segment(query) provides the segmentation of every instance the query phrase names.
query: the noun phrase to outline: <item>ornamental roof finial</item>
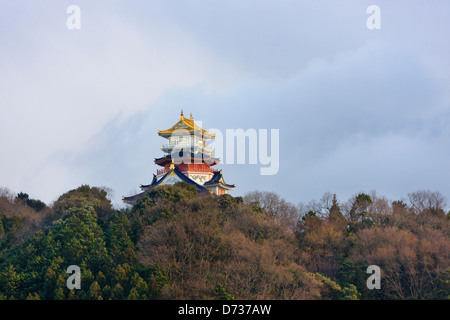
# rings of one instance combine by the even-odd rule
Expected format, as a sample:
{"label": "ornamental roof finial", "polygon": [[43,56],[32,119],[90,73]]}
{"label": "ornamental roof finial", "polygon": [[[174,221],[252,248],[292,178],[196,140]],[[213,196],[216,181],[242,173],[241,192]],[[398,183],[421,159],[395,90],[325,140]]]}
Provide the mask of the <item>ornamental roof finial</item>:
{"label": "ornamental roof finial", "polygon": [[180,117],[184,117],[183,110],[181,107],[181,113]]}
{"label": "ornamental roof finial", "polygon": [[190,120],[193,120],[193,117],[191,112],[190,115]]}

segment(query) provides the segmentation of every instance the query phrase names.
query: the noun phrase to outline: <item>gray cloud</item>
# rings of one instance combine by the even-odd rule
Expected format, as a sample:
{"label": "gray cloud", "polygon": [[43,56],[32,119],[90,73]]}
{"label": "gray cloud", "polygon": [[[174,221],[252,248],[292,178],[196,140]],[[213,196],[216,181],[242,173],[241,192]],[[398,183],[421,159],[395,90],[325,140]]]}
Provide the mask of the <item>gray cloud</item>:
{"label": "gray cloud", "polygon": [[[226,181],[237,185],[235,195],[256,189],[275,191],[295,202],[318,198],[326,191],[336,192],[343,200],[358,191],[375,189],[381,194],[397,198],[417,189],[428,188],[446,193],[449,188],[450,157],[448,121],[450,117],[449,43],[442,41],[449,24],[439,6],[450,6],[445,2],[436,1],[430,6],[413,2],[379,1],[382,12],[382,30],[370,31],[365,28],[366,8],[371,1],[314,2],[282,1],[276,7],[273,2],[240,2],[223,4],[206,2],[190,3],[174,1],[167,4],[142,3],[127,7],[117,1],[93,5],[81,2],[83,12],[88,18],[79,35],[59,29],[50,34],[53,44],[34,43],[27,45],[21,37],[12,42],[13,35],[31,38],[22,28],[11,36],[0,31],[0,36],[11,40],[7,51],[1,52],[0,94],[3,116],[0,120],[0,143],[3,149],[0,184],[23,190],[47,201],[53,200],[60,194],[83,183],[114,188],[116,201],[136,189],[139,184],[149,182],[156,169],[152,159],[161,156],[160,145],[164,140],[155,133],[172,125],[177,120],[181,106],[207,128],[276,128],[280,129],[281,170],[274,176],[259,176],[259,166],[241,165],[222,165]],[[54,17],[39,27],[52,31]],[[57,11],[54,7],[47,15],[53,17]],[[7,26],[17,26],[10,19]]]}

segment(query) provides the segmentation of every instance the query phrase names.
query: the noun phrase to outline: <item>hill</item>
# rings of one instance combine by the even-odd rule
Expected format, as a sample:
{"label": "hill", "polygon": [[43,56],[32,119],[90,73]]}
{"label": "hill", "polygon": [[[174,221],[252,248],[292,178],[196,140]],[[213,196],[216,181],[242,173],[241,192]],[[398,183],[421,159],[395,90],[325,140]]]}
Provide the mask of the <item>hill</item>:
{"label": "hill", "polygon": [[[430,201],[437,194],[425,193],[410,205],[397,201],[388,203],[372,195],[359,194],[341,208],[335,197],[325,206],[296,207],[273,193],[253,192],[244,197],[220,196],[198,196],[197,189],[183,182],[172,186],[158,186],[131,208],[119,210],[113,208],[104,189],[83,186],[65,193],[50,207],[22,193],[16,196],[4,190],[0,195],[0,299],[285,299],[450,299],[450,241],[449,215],[443,211],[442,203]],[[378,265],[382,271],[382,285],[380,290],[369,290],[366,285],[368,265]],[[71,264],[81,268],[81,290],[67,289],[66,282],[69,275],[66,271]]]}

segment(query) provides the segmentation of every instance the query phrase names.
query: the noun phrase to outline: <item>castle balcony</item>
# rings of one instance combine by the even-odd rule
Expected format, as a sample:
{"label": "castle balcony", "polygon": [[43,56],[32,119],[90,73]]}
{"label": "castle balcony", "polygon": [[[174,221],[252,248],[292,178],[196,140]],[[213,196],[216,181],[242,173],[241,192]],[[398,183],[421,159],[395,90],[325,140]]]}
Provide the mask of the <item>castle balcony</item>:
{"label": "castle balcony", "polygon": [[190,150],[195,153],[199,151],[200,151],[206,154],[212,154],[214,150],[212,148],[204,146],[202,143],[195,144],[180,142],[176,143],[161,144],[161,150],[166,153],[172,153],[173,149],[177,150],[178,149],[183,149]]}
{"label": "castle balcony", "polygon": [[[210,168],[210,166],[206,164],[187,164],[181,163],[183,164],[176,165],[179,170],[184,173],[186,172],[195,173],[214,173],[219,171],[218,169],[214,169]],[[157,169],[157,175],[158,177],[163,175],[170,171],[170,167],[168,166],[163,169]]]}

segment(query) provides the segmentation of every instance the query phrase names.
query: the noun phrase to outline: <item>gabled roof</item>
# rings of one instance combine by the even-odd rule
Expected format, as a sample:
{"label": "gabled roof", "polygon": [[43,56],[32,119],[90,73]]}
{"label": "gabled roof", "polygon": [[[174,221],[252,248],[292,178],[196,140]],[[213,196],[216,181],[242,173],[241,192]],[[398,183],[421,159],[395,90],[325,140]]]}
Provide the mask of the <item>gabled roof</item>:
{"label": "gabled roof", "polygon": [[222,171],[222,170],[215,172],[212,178],[208,181],[204,183],[204,186],[207,187],[217,186],[217,185],[225,189],[234,189],[235,187],[235,185],[230,185],[225,182],[223,178]]}
{"label": "gabled roof", "polygon": [[203,187],[203,186],[197,183],[193,180],[189,178],[184,174],[175,166],[172,167],[174,168],[172,168],[156,183],[151,187],[154,187],[160,184],[169,176],[174,174],[179,177],[182,181],[186,182],[189,184],[196,186],[198,191],[203,191],[207,189]]}
{"label": "gabled roof", "polygon": [[200,132],[204,139],[215,139],[215,134],[209,132],[196,125],[191,114],[190,119],[185,118],[183,114],[183,110],[181,110],[181,114],[178,122],[170,128],[166,130],[160,130],[158,131],[158,135],[165,137],[171,136],[177,130],[183,130],[187,131],[191,134],[200,134]]}
{"label": "gabled roof", "polygon": [[145,196],[146,192],[147,193],[155,187],[161,184],[170,176],[175,175],[185,182],[192,185],[196,185],[198,193],[205,192],[210,192],[206,188],[189,178],[180,171],[177,167],[173,166],[159,181],[155,181],[155,174],[151,184],[146,186],[141,186],[141,188],[148,188],[144,192],[128,197],[122,197],[122,200],[127,203],[132,204],[139,199]]}

